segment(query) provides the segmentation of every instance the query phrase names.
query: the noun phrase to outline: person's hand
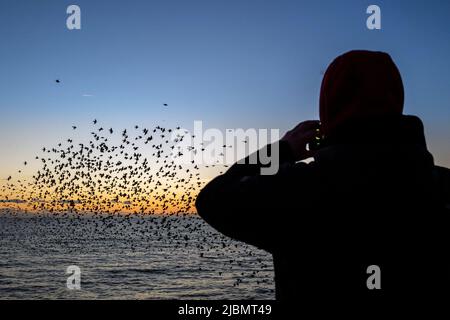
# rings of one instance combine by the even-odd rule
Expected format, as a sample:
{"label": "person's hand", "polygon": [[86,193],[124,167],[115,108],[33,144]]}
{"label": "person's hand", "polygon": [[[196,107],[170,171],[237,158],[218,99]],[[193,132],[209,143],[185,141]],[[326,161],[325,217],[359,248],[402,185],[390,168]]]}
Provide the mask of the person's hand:
{"label": "person's hand", "polygon": [[315,136],[317,135],[317,131],[320,127],[320,122],[316,120],[308,120],[300,123],[294,128],[286,133],[280,141],[286,141],[289,145],[296,161],[307,159],[309,157],[313,156],[314,152],[306,149],[308,143],[314,140]]}

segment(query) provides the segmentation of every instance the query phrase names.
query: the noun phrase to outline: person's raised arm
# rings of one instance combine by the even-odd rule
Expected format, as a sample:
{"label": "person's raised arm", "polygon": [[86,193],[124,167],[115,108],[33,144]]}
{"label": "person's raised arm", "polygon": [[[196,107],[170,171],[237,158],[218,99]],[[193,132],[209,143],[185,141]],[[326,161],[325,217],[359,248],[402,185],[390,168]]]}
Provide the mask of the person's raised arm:
{"label": "person's raised arm", "polygon": [[[295,165],[295,162],[307,158],[313,154],[306,150],[306,146],[315,136],[319,123],[315,121],[307,121],[300,124],[290,131],[279,141],[260,149],[257,153],[249,156],[243,164],[241,161],[235,164],[224,174],[217,177],[207,184],[197,197],[196,204],[198,214],[214,228],[228,236],[270,251],[273,244],[273,236],[275,236],[277,219],[272,219],[279,211],[289,207],[289,203],[294,192],[298,191],[297,184],[302,182],[297,180],[305,173],[305,165]],[[271,159],[279,159],[279,171],[272,175],[261,175],[261,169],[263,165],[260,160],[262,154],[271,154]],[[255,157],[259,160],[255,164],[249,164],[250,158]],[[274,149],[279,151],[278,157],[273,157]]]}

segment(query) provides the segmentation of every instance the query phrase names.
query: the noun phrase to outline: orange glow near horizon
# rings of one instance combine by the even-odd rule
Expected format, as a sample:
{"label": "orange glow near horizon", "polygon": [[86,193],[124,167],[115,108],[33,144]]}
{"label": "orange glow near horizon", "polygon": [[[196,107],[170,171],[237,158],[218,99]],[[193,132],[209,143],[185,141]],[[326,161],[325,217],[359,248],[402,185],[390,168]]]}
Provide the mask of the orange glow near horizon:
{"label": "orange glow near horizon", "polygon": [[91,213],[89,212],[120,214],[140,213],[147,214],[170,214],[181,213],[185,214],[196,213],[195,200],[199,191],[210,180],[199,179],[186,186],[181,187],[178,182],[184,178],[180,178],[174,182],[169,179],[160,179],[156,182],[142,181],[134,181],[133,186],[108,184],[104,179],[94,187],[89,188],[78,183],[69,190],[65,190],[59,182],[54,185],[33,183],[33,179],[24,179],[0,184],[0,209],[4,209],[28,212],[66,212],[70,211]]}
{"label": "orange glow near horizon", "polygon": [[[173,129],[158,126],[150,129],[135,127],[130,130],[116,131],[104,129],[94,123],[89,137],[78,140],[69,139],[50,148],[43,147],[33,160],[25,161],[15,173],[0,181],[0,209],[33,212],[65,212],[125,214],[184,214],[195,213],[195,200],[198,193],[208,180],[201,177],[209,170],[191,161],[177,160],[182,152],[188,152],[178,144],[188,132],[177,133],[172,141],[168,136]],[[213,166],[213,176],[222,168]]]}
{"label": "orange glow near horizon", "polygon": [[131,190],[110,189],[102,190],[96,189],[94,193],[90,193],[85,189],[81,189],[75,194],[65,191],[54,192],[59,186],[43,188],[37,190],[33,188],[31,184],[27,184],[21,181],[20,188],[14,184],[7,184],[0,188],[0,200],[0,209],[13,210],[31,213],[38,212],[69,212],[111,214],[131,214],[135,213],[144,214],[173,214],[180,213],[187,214],[196,213],[195,204],[195,199],[200,189],[204,182],[197,188],[192,187],[187,190],[178,189],[172,185],[157,186],[140,182],[141,187]]}

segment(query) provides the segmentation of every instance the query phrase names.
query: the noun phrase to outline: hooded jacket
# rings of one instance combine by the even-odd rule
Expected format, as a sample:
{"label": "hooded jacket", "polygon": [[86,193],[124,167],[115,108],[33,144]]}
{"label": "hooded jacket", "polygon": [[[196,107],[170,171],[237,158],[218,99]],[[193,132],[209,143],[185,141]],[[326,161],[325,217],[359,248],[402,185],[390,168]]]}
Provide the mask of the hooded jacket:
{"label": "hooded jacket", "polygon": [[[372,60],[353,52],[343,60],[339,58],[331,65],[324,78],[321,95],[321,116],[322,126],[328,135],[324,145],[317,152],[312,163],[295,162],[292,152],[285,141],[278,142],[280,167],[275,175],[260,175],[261,164],[235,164],[226,173],[215,178],[199,193],[196,203],[198,214],[217,230],[230,237],[247,243],[272,253],[275,273],[276,297],[280,300],[295,300],[307,307],[308,302],[345,301],[353,303],[356,299],[393,299],[401,295],[415,296],[435,294],[443,294],[450,283],[450,269],[447,256],[448,231],[449,170],[434,166],[432,155],[427,150],[422,123],[418,117],[402,115],[403,101],[403,86],[398,79],[382,85],[384,91],[375,92],[381,97],[371,99],[367,97],[377,85],[370,80],[367,84],[361,83],[353,97],[350,83],[359,77],[364,78],[361,67]],[[371,266],[377,266],[381,272],[381,290],[368,288]],[[378,72],[378,80],[397,72],[391,64],[382,72]],[[382,60],[390,64],[390,57],[383,54]],[[378,103],[394,104],[380,106],[382,111],[375,109]],[[374,110],[363,110],[366,104]],[[269,151],[275,146],[267,144]],[[365,61],[359,64],[354,59]],[[350,111],[345,107],[350,104]]]}

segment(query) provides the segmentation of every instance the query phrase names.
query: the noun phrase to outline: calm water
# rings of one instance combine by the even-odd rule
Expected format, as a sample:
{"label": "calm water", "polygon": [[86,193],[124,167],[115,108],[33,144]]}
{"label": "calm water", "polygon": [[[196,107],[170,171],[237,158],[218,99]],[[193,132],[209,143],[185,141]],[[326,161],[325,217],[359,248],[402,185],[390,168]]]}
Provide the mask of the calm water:
{"label": "calm water", "polygon": [[[274,299],[273,269],[271,256],[264,252],[238,242],[228,240],[216,232],[197,217],[174,217],[166,218],[154,217],[108,218],[102,217],[76,218],[66,217],[0,217],[0,299]],[[81,268],[81,290],[69,290],[66,286],[67,276],[66,269],[70,264]]]}

